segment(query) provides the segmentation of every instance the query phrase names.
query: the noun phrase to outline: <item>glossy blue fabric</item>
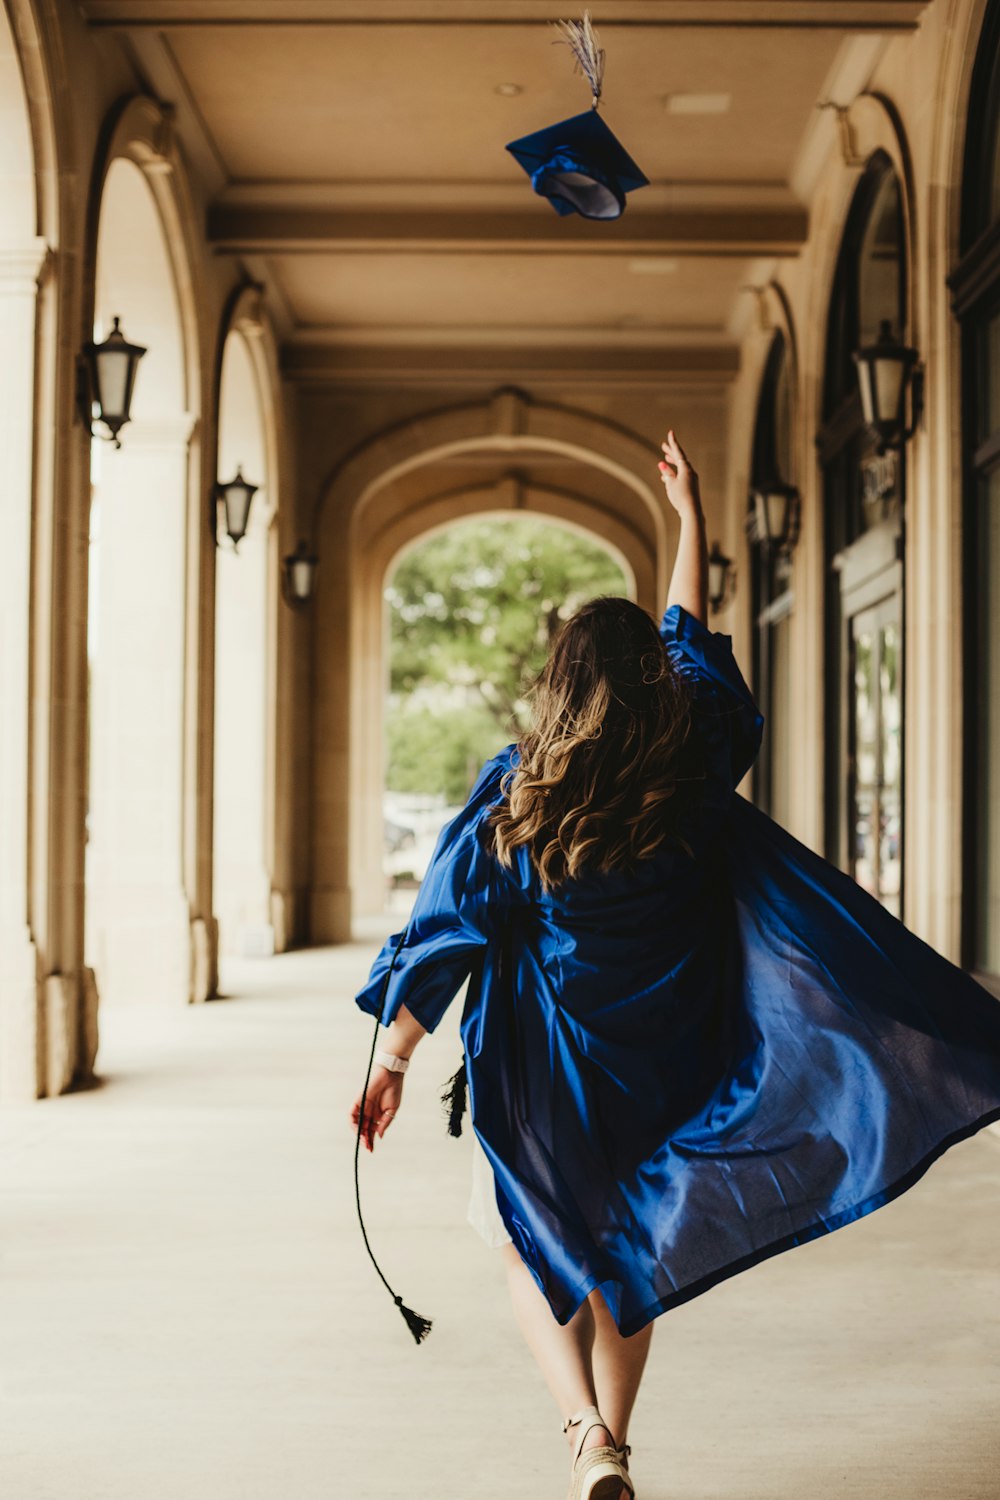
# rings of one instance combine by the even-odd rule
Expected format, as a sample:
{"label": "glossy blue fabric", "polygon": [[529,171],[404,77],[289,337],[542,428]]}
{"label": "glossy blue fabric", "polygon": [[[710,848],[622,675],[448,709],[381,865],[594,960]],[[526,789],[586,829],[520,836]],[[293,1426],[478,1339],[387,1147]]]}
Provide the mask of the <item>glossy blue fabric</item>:
{"label": "glossy blue fabric", "polygon": [[[919,939],[865,891],[733,791],[758,751],[764,722],[732,656],[731,641],[675,605],[662,617],[661,634],[678,669],[691,679],[707,778],[684,829],[693,853],[670,847],[645,863],[641,875],[588,876],[545,895],[525,856],[508,872],[483,848],[483,820],[517,751],[511,745],[485,766],[464,810],[444,829],[420,892],[387,994],[383,1020],[388,1025],[402,1001],[431,1032],[468,976],[470,980],[461,1021],[473,1125],[495,1172],[498,1207],[512,1239],[562,1325],[598,1285],[623,1335],[757,1262],[860,1218],[909,1188],[945,1149],[1000,1116],[1000,1004],[974,980]],[[400,933],[383,947],[356,1004],[377,1015],[382,984]]]}

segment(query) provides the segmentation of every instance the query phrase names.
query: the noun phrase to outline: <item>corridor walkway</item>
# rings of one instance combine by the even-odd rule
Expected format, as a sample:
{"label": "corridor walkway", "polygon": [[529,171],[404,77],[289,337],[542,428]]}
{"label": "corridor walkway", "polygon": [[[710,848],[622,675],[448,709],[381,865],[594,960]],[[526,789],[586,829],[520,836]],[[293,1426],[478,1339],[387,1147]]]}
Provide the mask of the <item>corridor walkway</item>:
{"label": "corridor walkway", "polygon": [[[388,1279],[435,1327],[418,1348],[367,1259],[356,1219],[348,1106],[363,1078],[373,1024],[351,1001],[373,951],[366,945],[229,965],[223,976],[229,999],[178,1011],[123,1010],[103,1016],[99,1089],[0,1113],[0,1493],[8,1500],[494,1500],[563,1500],[566,1464],[558,1415],[512,1322],[501,1261],[466,1224],[472,1136],[448,1137],[438,1093],[459,1062],[459,1000],[415,1056],[399,1121],[360,1163],[368,1233]],[[769,1261],[657,1320],[648,1374],[630,1433],[639,1500],[996,1500],[1000,1490],[1000,1191],[1000,1137],[987,1131],[949,1152],[910,1193],[861,1222]]]}

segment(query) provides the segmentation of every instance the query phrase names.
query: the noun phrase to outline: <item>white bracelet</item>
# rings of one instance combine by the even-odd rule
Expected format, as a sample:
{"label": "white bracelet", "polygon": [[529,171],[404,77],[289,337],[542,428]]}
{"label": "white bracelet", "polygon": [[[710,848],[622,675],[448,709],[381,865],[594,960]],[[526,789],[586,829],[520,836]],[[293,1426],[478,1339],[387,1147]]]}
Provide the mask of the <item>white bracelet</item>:
{"label": "white bracelet", "polygon": [[375,1050],[374,1060],[388,1070],[401,1073],[405,1072],[409,1065],[409,1059],[383,1050]]}

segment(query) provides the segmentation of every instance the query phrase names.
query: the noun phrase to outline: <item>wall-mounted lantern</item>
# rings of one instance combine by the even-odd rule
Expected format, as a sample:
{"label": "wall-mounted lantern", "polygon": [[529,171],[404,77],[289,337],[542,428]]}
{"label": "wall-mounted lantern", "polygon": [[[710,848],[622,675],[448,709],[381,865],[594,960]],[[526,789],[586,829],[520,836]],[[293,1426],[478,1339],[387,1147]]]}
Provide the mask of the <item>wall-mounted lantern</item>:
{"label": "wall-mounted lantern", "polygon": [[[129,343],[121,330],[119,317],[115,317],[110,335],[101,343],[87,342],[77,362],[77,396],[81,419],[92,435],[112,442],[120,449],[119,431],[130,419],[130,411],[138,362],[147,351],[145,347]],[[107,434],[94,430],[93,421],[101,421],[109,430]]]}
{"label": "wall-mounted lantern", "polygon": [[290,607],[298,609],[304,608],[314,593],[316,571],[319,559],[310,549],[306,540],[300,540],[296,552],[286,556],[283,561],[284,597]]}
{"label": "wall-mounted lantern", "polygon": [[735,589],[735,572],[733,560],[722,553],[719,541],[714,541],[708,557],[708,600],[710,609],[713,614],[721,610],[730,600]]}
{"label": "wall-mounted lantern", "polygon": [[800,525],[801,503],[798,488],[778,478],[753,487],[752,535],[754,539],[767,549],[790,554],[798,539]]}
{"label": "wall-mounted lantern", "polygon": [[[894,337],[889,320],[882,320],[878,337],[874,343],[854,352],[852,358],[856,361],[864,421],[876,440],[880,454],[889,449],[902,449],[915,432],[923,409],[923,373],[917,350],[904,345]],[[907,389],[911,391],[911,423],[906,425]]]}
{"label": "wall-mounted lantern", "polygon": [[224,506],[226,530],[236,551],[246,533],[252,499],[259,487],[249,483],[242,474],[242,467],[238,466],[236,476],[226,484],[218,482],[215,487],[216,504]]}

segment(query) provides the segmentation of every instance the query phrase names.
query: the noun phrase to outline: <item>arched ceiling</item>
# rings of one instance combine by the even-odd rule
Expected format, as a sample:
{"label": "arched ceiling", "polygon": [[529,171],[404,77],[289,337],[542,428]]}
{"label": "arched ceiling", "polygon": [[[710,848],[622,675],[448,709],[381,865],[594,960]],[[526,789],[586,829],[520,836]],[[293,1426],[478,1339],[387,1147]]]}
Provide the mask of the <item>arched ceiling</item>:
{"label": "arched ceiling", "polygon": [[322,384],[484,373],[497,378],[589,371],[610,381],[669,380],[725,384],[738,367],[737,342],[750,300],[742,289],[766,280],[780,260],[797,254],[808,232],[807,200],[836,123],[820,102],[847,103],[863,88],[891,35],[918,25],[918,0],[606,0],[593,11],[608,56],[603,115],[651,179],[614,224],[560,218],[537,196],[504,146],[507,141],[587,108],[590,94],[547,22],[582,11],[583,6],[530,0],[79,0],[90,25],[117,33],[140,73],[162,97],[176,101],[185,150],[209,188],[208,230],[216,253],[236,258],[265,285],[279,312],[285,369],[300,382]]}

